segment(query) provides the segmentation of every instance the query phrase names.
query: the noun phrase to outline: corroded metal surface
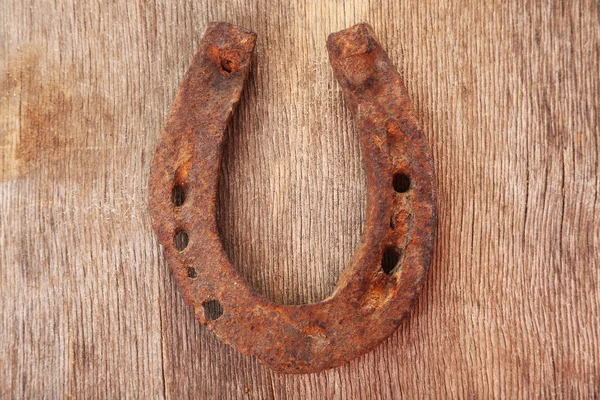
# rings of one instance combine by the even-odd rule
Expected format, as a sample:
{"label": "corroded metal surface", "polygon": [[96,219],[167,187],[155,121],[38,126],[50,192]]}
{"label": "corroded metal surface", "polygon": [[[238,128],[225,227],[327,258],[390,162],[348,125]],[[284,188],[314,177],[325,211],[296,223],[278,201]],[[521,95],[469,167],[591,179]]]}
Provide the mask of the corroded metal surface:
{"label": "corroded metal surface", "polygon": [[327,299],[315,304],[288,306],[274,304],[252,289],[230,263],[220,240],[216,217],[217,185],[225,130],[249,73],[256,35],[242,28],[224,23],[214,23],[209,25],[175,100],[168,120],[159,140],[152,168],[150,186],[150,210],[154,227],[169,264],[188,303],[195,308],[198,320],[215,332],[220,339],[246,354],[253,354],[262,362],[281,373],[308,373],[338,366],[372,349],[394,331],[419,290],[431,260],[436,222],[433,170],[431,156],[401,78],[367,24],[361,24],[331,35],[327,42],[331,65],[354,117],[365,162],[367,193],[366,229],[349,264],[345,269],[334,291]]}

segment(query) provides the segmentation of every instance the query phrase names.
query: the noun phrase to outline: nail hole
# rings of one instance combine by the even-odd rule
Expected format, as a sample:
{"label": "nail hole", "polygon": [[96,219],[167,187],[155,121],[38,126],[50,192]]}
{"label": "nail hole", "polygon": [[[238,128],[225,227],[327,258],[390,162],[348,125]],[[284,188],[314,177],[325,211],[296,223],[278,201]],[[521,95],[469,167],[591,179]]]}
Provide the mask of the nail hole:
{"label": "nail hole", "polygon": [[228,73],[231,73],[233,69],[233,63],[232,61],[228,59],[225,59],[221,61],[221,66],[224,71]]}
{"label": "nail hole", "polygon": [[188,246],[189,240],[188,234],[184,231],[178,231],[174,236],[174,244],[177,250],[181,251],[185,249]]}
{"label": "nail hole", "polygon": [[197,277],[197,273],[195,268],[191,267],[188,267],[187,271],[187,275],[188,277],[193,279]]}
{"label": "nail hole", "polygon": [[203,305],[205,317],[208,320],[215,320],[222,316],[223,312],[223,310],[219,301],[217,300],[209,300],[205,302],[204,301]]}
{"label": "nail hole", "polygon": [[401,257],[401,250],[395,247],[389,247],[385,249],[383,254],[381,266],[383,271],[388,275],[392,273],[398,265],[400,261]]}
{"label": "nail hole", "polygon": [[184,203],[185,199],[185,191],[182,186],[177,185],[173,187],[172,194],[172,200],[173,204],[177,207],[181,206]]}
{"label": "nail hole", "polygon": [[396,173],[393,177],[393,187],[395,191],[399,193],[403,193],[407,192],[410,188],[410,183],[411,185],[410,179],[406,174],[402,173]]}

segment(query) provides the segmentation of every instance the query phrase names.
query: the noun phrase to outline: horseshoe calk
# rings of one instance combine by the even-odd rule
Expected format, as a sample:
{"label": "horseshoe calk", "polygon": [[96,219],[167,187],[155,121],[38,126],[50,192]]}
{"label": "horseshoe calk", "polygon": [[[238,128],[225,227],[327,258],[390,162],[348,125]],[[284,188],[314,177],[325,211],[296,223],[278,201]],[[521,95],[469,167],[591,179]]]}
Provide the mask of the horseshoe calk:
{"label": "horseshoe calk", "polygon": [[149,208],[153,225],[169,265],[187,302],[195,308],[198,321],[206,324],[222,340],[244,353],[254,355],[261,361],[280,373],[308,373],[338,366],[370,350],[395,331],[421,287],[422,281],[431,261],[436,222],[434,182],[431,155],[400,77],[368,24],[360,24],[329,36],[327,46],[331,65],[355,120],[365,164],[367,191],[366,228],[352,257],[341,276],[333,293],[323,301],[313,304],[288,306],[275,304],[250,287],[228,259],[220,239],[216,216],[217,187],[225,131],[249,74],[256,40],[255,34],[243,28],[224,23],[210,23],[189,69],[182,82],[157,145],[151,172]]}

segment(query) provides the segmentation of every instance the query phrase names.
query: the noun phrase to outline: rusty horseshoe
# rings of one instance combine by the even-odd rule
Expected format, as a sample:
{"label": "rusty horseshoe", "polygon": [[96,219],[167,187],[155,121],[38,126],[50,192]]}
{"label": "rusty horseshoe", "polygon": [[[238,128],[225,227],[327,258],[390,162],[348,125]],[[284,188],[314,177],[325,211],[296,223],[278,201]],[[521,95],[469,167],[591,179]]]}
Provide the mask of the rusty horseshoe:
{"label": "rusty horseshoe", "polygon": [[218,178],[226,127],[239,99],[251,66],[257,34],[227,23],[210,23],[174,100],[169,117],[159,139],[151,170],[149,208],[153,226],[168,262],[186,300],[194,308],[198,320],[209,327],[220,339],[243,353],[255,355],[260,361],[280,373],[309,373],[335,367],[369,351],[394,332],[420,289],[431,260],[436,226],[435,192],[432,160],[426,139],[420,130],[413,107],[401,78],[368,24],[360,24],[328,36],[327,45],[331,66],[355,121],[365,165],[367,192],[366,228],[349,263],[341,275],[333,293],[321,302],[303,305],[278,305],[268,300],[250,286],[230,262],[220,239],[216,216]]}

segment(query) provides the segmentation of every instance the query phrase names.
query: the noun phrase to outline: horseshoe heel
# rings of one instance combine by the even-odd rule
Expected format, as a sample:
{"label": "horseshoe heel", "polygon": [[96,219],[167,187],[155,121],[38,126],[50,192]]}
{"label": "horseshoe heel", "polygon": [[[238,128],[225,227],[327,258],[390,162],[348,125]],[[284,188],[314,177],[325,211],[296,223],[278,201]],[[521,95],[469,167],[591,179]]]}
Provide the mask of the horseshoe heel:
{"label": "horseshoe heel", "polygon": [[412,105],[399,75],[367,24],[360,24],[329,36],[327,44],[331,65],[355,120],[365,164],[367,191],[366,228],[351,260],[343,272],[333,293],[323,301],[314,304],[286,306],[272,303],[248,285],[228,259],[221,242],[216,219],[217,188],[224,133],[249,73],[257,35],[240,27],[224,23],[211,23],[207,30],[176,97],[156,150],[151,172],[149,208],[155,230],[171,269],[188,303],[195,308],[197,319],[214,331],[219,338],[244,353],[254,355],[262,362],[281,373],[308,373],[338,366],[370,350],[395,331],[419,290],[431,260],[436,222],[435,198],[432,161],[426,140],[418,125]]}

